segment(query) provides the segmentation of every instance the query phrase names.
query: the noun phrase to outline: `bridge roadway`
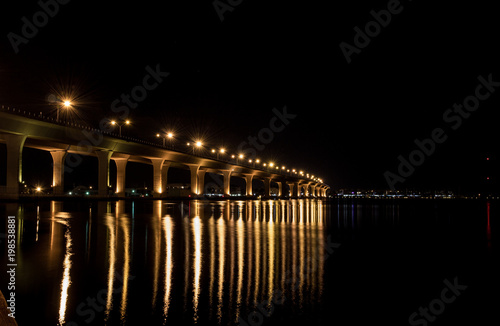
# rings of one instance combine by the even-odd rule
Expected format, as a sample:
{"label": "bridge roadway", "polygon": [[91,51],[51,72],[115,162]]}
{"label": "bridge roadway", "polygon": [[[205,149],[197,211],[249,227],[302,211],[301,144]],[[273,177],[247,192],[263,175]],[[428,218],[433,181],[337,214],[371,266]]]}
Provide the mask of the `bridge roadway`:
{"label": "bridge roadway", "polygon": [[[263,180],[265,195],[270,196],[271,181],[278,184],[278,197],[300,197],[302,193],[307,196],[325,197],[329,186],[311,179],[277,170],[251,167],[243,164],[190,154],[165,148],[161,145],[142,140],[118,136],[105,130],[94,129],[69,122],[57,122],[52,118],[14,109],[1,107],[0,112],[0,142],[6,143],[7,153],[7,169],[6,186],[0,186],[0,198],[13,199],[19,198],[19,190],[22,179],[22,151],[24,147],[33,148],[50,152],[53,159],[53,196],[64,196],[64,172],[76,169],[80,162],[82,155],[94,156],[98,158],[98,197],[108,197],[109,181],[109,168],[111,160],[115,162],[117,170],[115,197],[125,197],[126,162],[137,162],[153,165],[153,197],[163,198],[167,183],[167,174],[170,167],[189,169],[191,178],[191,196],[196,197],[202,196],[205,190],[204,181],[206,172],[223,175],[223,189],[225,195],[230,195],[230,177],[242,177],[246,182],[246,196],[252,196],[252,180]],[[283,190],[285,183],[288,187],[287,191]],[[77,155],[67,155],[69,152]]]}

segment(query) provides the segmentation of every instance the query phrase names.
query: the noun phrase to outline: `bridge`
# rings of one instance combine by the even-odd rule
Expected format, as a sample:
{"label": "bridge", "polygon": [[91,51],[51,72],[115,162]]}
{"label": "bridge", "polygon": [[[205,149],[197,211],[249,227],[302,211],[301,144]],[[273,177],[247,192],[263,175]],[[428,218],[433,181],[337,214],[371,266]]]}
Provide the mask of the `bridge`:
{"label": "bridge", "polygon": [[252,180],[260,180],[264,183],[264,197],[271,197],[271,182],[276,183],[278,188],[277,197],[298,198],[302,196],[311,197],[325,197],[329,186],[316,177],[301,174],[296,171],[277,166],[252,163],[237,158],[200,155],[172,149],[157,143],[115,134],[103,127],[97,129],[71,122],[58,120],[44,115],[1,106],[0,111],[0,142],[6,143],[6,186],[0,186],[0,199],[18,199],[20,195],[20,187],[22,180],[22,150],[26,147],[50,152],[53,160],[52,195],[57,196],[64,196],[64,172],[77,166],[82,155],[98,157],[98,197],[109,197],[110,180],[109,169],[112,160],[116,165],[116,182],[113,197],[124,198],[125,194],[126,167],[128,162],[136,162],[153,165],[153,196],[157,198],[166,197],[167,175],[170,166],[190,170],[191,198],[206,195],[205,173],[215,173],[223,176],[223,195],[230,195],[230,177],[241,177],[246,183],[246,196],[253,196]]}

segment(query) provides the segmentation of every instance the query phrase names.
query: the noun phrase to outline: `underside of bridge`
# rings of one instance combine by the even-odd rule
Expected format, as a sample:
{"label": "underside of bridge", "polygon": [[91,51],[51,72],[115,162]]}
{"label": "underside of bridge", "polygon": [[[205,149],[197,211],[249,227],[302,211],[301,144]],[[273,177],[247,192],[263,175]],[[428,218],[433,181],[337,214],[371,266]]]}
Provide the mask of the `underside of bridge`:
{"label": "underside of bridge", "polygon": [[[5,162],[0,162],[6,169],[5,186],[0,186],[0,198],[13,199],[19,198],[23,181],[23,148],[32,148],[50,153],[52,161],[52,174],[51,195],[56,196],[66,196],[64,177],[69,173],[78,173],[78,168],[86,156],[97,157],[97,197],[126,197],[127,169],[130,162],[148,165],[152,173],[152,196],[159,199],[173,195],[169,191],[169,170],[177,171],[184,170],[189,177],[186,189],[178,195],[194,198],[217,194],[223,196],[237,195],[250,197],[257,194],[254,190],[254,184],[261,183],[263,191],[258,194],[264,197],[325,197],[329,186],[314,181],[223,161],[191,155],[137,142],[109,136],[94,130],[89,131],[26,118],[0,112],[0,142],[5,144]],[[231,179],[238,179],[239,186],[231,188]],[[112,167],[116,180],[111,184],[110,167]]]}

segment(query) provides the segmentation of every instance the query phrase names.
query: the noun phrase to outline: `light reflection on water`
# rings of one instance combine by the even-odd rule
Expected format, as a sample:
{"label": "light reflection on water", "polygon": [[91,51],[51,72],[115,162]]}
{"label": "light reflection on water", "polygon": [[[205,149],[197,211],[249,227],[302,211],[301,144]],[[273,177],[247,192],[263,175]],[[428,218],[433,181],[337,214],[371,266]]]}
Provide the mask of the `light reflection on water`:
{"label": "light reflection on water", "polygon": [[245,319],[262,301],[264,309],[271,312],[273,297],[279,289],[288,299],[287,304],[297,310],[320,300],[322,288],[324,225],[323,203],[315,200],[271,201],[227,201],[203,203],[198,201],[178,203],[158,201],[140,203],[141,211],[135,211],[139,204],[122,201],[112,202],[97,202],[84,209],[64,211],[67,203],[51,202],[48,211],[38,206],[33,225],[33,240],[37,244],[26,249],[26,257],[42,256],[37,262],[47,279],[45,291],[52,293],[54,283],[59,284],[59,311],[52,311],[49,303],[42,308],[61,325],[106,324],[135,324],[144,318],[154,320],[151,324],[183,323],[224,325],[237,323],[240,318]]}

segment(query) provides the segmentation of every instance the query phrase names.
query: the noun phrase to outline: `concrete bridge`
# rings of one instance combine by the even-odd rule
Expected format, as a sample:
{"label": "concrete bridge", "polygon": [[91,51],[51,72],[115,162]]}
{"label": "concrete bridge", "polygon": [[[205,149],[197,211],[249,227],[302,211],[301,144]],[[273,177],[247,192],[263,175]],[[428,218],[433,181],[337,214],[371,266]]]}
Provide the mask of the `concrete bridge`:
{"label": "concrete bridge", "polygon": [[64,169],[72,169],[80,163],[76,160],[70,160],[69,153],[98,157],[98,195],[106,198],[110,186],[109,169],[111,160],[116,164],[117,173],[114,197],[125,197],[125,185],[127,162],[137,162],[153,165],[153,196],[159,198],[165,197],[164,193],[167,186],[167,172],[170,167],[182,168],[190,170],[191,197],[203,196],[205,191],[205,173],[214,173],[223,175],[223,190],[225,195],[230,195],[230,177],[240,177],[246,181],[246,196],[252,196],[252,180],[261,180],[264,184],[265,196],[271,196],[271,182],[278,184],[278,197],[300,197],[302,192],[305,196],[325,197],[329,186],[323,183],[317,178],[309,178],[280,168],[256,166],[233,159],[218,159],[165,148],[164,146],[144,140],[122,137],[102,129],[95,129],[70,122],[58,122],[52,118],[28,112],[2,107],[0,111],[0,142],[6,143],[7,153],[6,165],[7,169],[6,186],[0,186],[0,198],[9,199],[19,199],[20,185],[22,178],[22,153],[24,146],[50,152],[53,160],[53,177],[52,187],[54,196],[64,196]]}

